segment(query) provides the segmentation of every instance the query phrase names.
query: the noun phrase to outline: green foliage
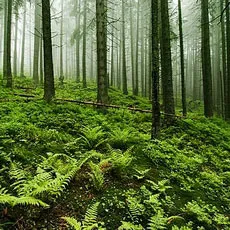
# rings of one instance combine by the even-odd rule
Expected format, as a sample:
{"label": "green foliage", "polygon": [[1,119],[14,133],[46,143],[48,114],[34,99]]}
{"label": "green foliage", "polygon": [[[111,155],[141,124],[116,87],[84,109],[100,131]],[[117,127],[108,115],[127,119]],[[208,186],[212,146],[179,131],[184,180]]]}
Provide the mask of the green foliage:
{"label": "green foliage", "polygon": [[[123,95],[117,90],[110,88],[111,103],[118,104],[124,107],[119,110],[114,109],[102,110],[70,103],[54,102],[48,105],[41,100],[26,102],[20,97],[16,97],[7,89],[1,88],[0,95],[2,99],[0,109],[0,180],[1,190],[0,198],[1,208],[7,207],[14,223],[22,217],[27,222],[24,228],[59,229],[57,218],[61,215],[69,215],[77,217],[78,221],[67,220],[81,229],[103,229],[102,220],[107,229],[172,229],[176,230],[201,229],[229,229],[230,195],[229,189],[230,179],[230,161],[229,157],[230,145],[230,128],[228,124],[217,118],[207,119],[194,114],[187,119],[177,120],[174,126],[162,129],[160,140],[150,141],[151,115],[129,112],[125,107],[133,106],[145,109],[151,109],[148,99]],[[78,100],[96,100],[95,85],[90,84],[88,89],[82,89],[81,84],[67,83],[62,89],[57,88],[57,97],[70,98]],[[97,207],[100,213],[97,218],[95,206],[90,215],[84,215],[87,205],[98,202],[102,205]],[[15,79],[15,84],[23,86],[33,86],[30,80]],[[28,91],[42,99],[42,89],[38,88]],[[46,203],[50,204],[50,215],[33,206],[38,206],[48,208]],[[2,218],[0,222],[0,226],[12,222]],[[26,93],[19,89],[15,89],[14,93]],[[87,218],[93,222],[88,225],[84,222]]]}
{"label": "green foliage", "polygon": [[71,226],[75,228],[73,229],[80,230],[91,230],[96,229],[101,230],[105,229],[103,227],[103,223],[101,222],[97,222],[97,219],[99,202],[97,202],[93,204],[87,209],[84,220],[82,223],[78,222],[75,218],[69,217],[61,217]]}
{"label": "green foliage", "polygon": [[166,229],[167,220],[168,219],[164,217],[164,213],[163,213],[160,211],[158,211],[154,217],[153,215],[150,219],[150,221],[148,225],[148,229],[151,230],[155,230]]}
{"label": "green foliage", "polygon": [[130,147],[134,144],[135,144],[138,139],[139,134],[132,130],[131,128],[127,129],[116,128],[116,129],[111,130],[109,140],[109,144],[113,147],[119,149],[126,149]]}
{"label": "green foliage", "polygon": [[71,217],[62,217],[63,221],[64,220],[72,227],[76,230],[81,230],[82,228],[81,227],[81,223],[76,220],[75,218]]}
{"label": "green foliage", "polygon": [[124,152],[120,151],[122,150],[118,150],[112,149],[112,148],[108,146],[109,148],[109,161],[110,161],[112,166],[111,167],[117,175],[121,175],[127,173],[130,167],[130,165],[133,159],[132,154],[133,147],[131,147]]}
{"label": "green foliage", "polygon": [[89,149],[94,149],[96,148],[106,141],[104,137],[105,137],[105,133],[103,132],[101,127],[100,126],[98,127],[91,128],[85,127],[82,131],[82,139],[85,143]]}
{"label": "green foliage", "polygon": [[135,225],[129,222],[122,221],[122,225],[117,229],[120,230],[144,230],[144,228],[140,225]]}
{"label": "green foliage", "polygon": [[30,205],[35,206],[39,206],[47,208],[49,207],[49,205],[42,201],[33,197],[26,196],[16,197],[9,194],[8,194],[6,189],[2,188],[0,190],[0,204],[9,205],[13,207],[17,205],[21,205],[28,206]]}
{"label": "green foliage", "polygon": [[93,183],[96,190],[98,191],[102,190],[104,182],[104,177],[102,172],[100,168],[97,164],[92,163],[94,162],[89,162],[89,164],[91,171],[89,174],[91,178]]}

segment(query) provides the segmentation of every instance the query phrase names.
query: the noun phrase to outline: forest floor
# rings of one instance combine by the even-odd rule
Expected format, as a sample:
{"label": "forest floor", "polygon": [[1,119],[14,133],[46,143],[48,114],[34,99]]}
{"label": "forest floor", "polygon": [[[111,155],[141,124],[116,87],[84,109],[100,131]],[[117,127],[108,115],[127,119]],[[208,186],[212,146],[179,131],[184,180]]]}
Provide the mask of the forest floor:
{"label": "forest floor", "polygon": [[[13,92],[0,87],[0,229],[114,229],[171,229],[175,230],[204,229],[230,229],[230,125],[219,118],[206,119],[201,115],[199,110],[191,112],[187,119],[178,119],[173,126],[167,128],[163,126],[159,140],[150,141],[151,121],[151,114],[127,111],[126,107],[132,106],[147,110],[152,109],[148,99],[129,95],[124,97],[118,90],[110,89],[110,96],[111,104],[120,105],[123,109],[101,109],[72,103],[56,101],[50,104],[45,103],[42,99],[42,89],[27,89],[31,82],[16,82],[17,87]],[[80,85],[74,83],[70,83],[57,90],[56,97],[85,101],[96,101],[96,89],[93,84],[87,89],[82,89]],[[27,94],[36,96],[29,100],[14,94]]]}

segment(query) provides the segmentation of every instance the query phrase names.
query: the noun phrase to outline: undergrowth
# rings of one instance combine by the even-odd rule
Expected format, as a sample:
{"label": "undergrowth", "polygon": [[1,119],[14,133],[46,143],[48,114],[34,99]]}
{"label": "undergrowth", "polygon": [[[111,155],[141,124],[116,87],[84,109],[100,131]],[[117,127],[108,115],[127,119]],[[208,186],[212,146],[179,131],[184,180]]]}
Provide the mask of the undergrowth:
{"label": "undergrowth", "polygon": [[[230,194],[229,190],[230,180],[230,126],[219,118],[207,119],[194,113],[186,119],[177,120],[174,126],[162,129],[160,140],[150,141],[151,115],[130,112],[123,108],[119,110],[112,109],[102,110],[70,103],[55,102],[48,104],[40,100],[42,89],[16,89],[13,93],[24,93],[36,95],[39,100],[25,101],[8,90],[1,88],[0,129],[0,208],[2,212],[0,220],[0,229],[46,229],[72,228],[79,229],[170,229],[174,230],[205,229],[230,229]],[[95,85],[91,85],[87,90],[82,90],[78,84],[70,83],[57,91],[57,97],[96,101]],[[118,91],[110,88],[110,100],[112,104],[117,104],[124,107],[133,106],[145,109],[151,108],[147,99],[130,96],[124,96]],[[22,82],[15,83],[21,86],[29,86],[30,82]]]}

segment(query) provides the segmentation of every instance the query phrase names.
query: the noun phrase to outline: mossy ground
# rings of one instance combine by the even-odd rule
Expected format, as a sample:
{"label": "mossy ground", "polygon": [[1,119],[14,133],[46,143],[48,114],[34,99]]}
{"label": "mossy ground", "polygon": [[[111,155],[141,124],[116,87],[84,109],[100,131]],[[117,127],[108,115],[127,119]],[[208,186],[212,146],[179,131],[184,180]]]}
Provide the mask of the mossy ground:
{"label": "mossy ground", "polygon": [[[191,229],[230,229],[230,194],[229,190],[230,180],[230,125],[218,118],[207,119],[195,113],[190,113],[187,119],[178,119],[172,127],[162,129],[160,140],[150,141],[151,119],[151,114],[136,113],[130,112],[124,107],[133,106],[144,109],[152,109],[148,99],[129,95],[125,96],[115,89],[110,89],[110,104],[121,105],[125,109],[101,109],[69,103],[55,102],[48,104],[42,100],[42,89],[24,89],[16,88],[13,92],[0,87],[0,188],[4,187],[12,194],[17,194],[12,184],[16,182],[11,175],[12,164],[20,165],[24,171],[29,173],[30,180],[36,174],[43,161],[49,158],[50,154],[63,154],[75,159],[94,153],[102,154],[92,160],[93,166],[86,162],[66,186],[63,192],[56,198],[50,193],[37,196],[51,206],[47,209],[29,206],[25,207],[21,206],[9,207],[6,212],[6,205],[0,205],[4,211],[0,220],[0,229],[65,229],[65,223],[60,218],[64,216],[74,216],[77,220],[82,220],[89,204],[99,201],[98,221],[103,221],[106,229],[116,229],[121,225],[121,221],[126,221],[135,224],[140,224],[147,229],[150,218],[160,212],[162,213],[161,221],[165,223],[165,228],[174,229],[186,226]],[[96,89],[94,84],[90,84],[88,89],[82,89],[79,84],[69,83],[62,87],[58,87],[56,97],[96,101]],[[36,95],[36,100],[26,101],[13,93]],[[63,160],[53,166],[61,173],[68,164],[62,166]],[[16,86],[30,87],[30,81],[17,81]],[[98,166],[101,171],[97,174],[92,168]],[[169,218],[173,216],[181,216],[181,220]],[[129,153],[125,155],[128,149]]]}

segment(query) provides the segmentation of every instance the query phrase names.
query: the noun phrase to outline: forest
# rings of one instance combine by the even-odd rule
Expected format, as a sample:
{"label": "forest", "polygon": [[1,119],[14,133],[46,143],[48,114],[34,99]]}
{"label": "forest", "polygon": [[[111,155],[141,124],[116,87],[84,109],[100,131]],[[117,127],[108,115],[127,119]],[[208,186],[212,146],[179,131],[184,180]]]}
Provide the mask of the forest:
{"label": "forest", "polygon": [[159,230],[163,229],[176,230],[230,230],[230,11],[230,0],[13,0],[0,0],[0,205],[0,230],[64,230],[68,229],[85,230]]}

